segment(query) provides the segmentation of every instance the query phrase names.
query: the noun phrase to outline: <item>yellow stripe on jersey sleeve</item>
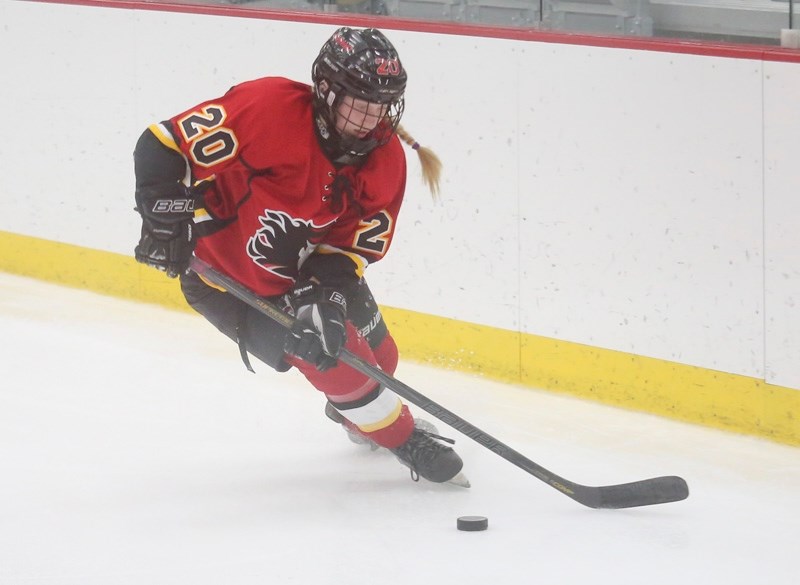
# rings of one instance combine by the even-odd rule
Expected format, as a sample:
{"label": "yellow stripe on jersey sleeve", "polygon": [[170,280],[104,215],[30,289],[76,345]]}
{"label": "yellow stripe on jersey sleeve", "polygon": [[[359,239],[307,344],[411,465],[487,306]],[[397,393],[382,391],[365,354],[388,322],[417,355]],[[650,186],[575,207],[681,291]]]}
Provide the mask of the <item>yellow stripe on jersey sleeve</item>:
{"label": "yellow stripe on jersey sleeve", "polygon": [[163,124],[158,123],[156,124],[151,124],[148,128],[153,135],[165,146],[170,149],[182,154],[181,151],[172,135],[169,131]]}
{"label": "yellow stripe on jersey sleeve", "polygon": [[213,220],[213,219],[206,209],[202,208],[198,208],[194,210],[194,215],[193,219],[194,223],[200,223]]}
{"label": "yellow stripe on jersey sleeve", "polygon": [[[197,207],[194,211],[193,219],[194,223],[198,224],[207,221],[213,220],[213,218],[205,208],[201,207]],[[204,184],[209,183],[207,184],[213,183],[216,177],[214,174],[205,179],[196,181],[193,186],[194,188],[198,188],[201,193],[205,190]]]}
{"label": "yellow stripe on jersey sleeve", "polygon": [[208,280],[202,275],[197,274],[199,275],[198,276],[204,283],[210,287],[220,291],[223,292],[227,292],[227,290],[221,286],[211,282]]}

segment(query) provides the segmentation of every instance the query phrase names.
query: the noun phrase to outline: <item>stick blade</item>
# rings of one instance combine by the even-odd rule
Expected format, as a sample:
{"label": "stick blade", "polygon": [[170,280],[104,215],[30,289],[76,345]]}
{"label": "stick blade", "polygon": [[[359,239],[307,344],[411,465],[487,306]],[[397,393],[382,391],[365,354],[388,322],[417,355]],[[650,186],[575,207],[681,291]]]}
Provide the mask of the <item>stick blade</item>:
{"label": "stick blade", "polygon": [[676,476],[663,476],[624,484],[596,487],[581,486],[574,491],[573,499],[591,508],[610,509],[619,509],[646,506],[681,501],[687,498],[689,494],[688,484],[683,478]]}

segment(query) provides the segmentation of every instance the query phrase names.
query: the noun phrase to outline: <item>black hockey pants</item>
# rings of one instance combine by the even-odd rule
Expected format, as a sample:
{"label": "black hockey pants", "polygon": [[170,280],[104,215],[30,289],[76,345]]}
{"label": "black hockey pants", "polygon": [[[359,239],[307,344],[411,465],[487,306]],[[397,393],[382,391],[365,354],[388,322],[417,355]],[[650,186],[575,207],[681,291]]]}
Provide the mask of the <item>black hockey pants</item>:
{"label": "black hockey pants", "polygon": [[[239,345],[245,365],[249,366],[245,351],[278,371],[287,371],[291,367],[284,360],[284,345],[288,332],[284,327],[232,295],[207,285],[193,271],[181,276],[181,289],[189,305],[202,315],[220,331]],[[348,312],[346,317],[367,340],[371,348],[377,348],[388,333],[376,302],[363,277],[357,285],[346,291]],[[284,296],[266,298],[283,309],[287,305]]]}

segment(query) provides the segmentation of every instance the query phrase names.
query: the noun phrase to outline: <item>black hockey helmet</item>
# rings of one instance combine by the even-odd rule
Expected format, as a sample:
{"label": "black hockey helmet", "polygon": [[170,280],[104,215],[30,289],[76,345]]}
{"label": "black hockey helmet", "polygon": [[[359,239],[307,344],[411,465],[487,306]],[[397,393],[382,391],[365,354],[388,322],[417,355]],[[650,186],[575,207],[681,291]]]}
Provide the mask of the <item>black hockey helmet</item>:
{"label": "black hockey helmet", "polygon": [[[387,143],[397,128],[404,109],[404,95],[407,79],[407,74],[394,47],[381,31],[373,28],[357,29],[342,27],[337,30],[323,46],[312,67],[315,127],[320,143],[328,156],[335,162],[346,164],[356,164],[373,149]],[[364,137],[344,136],[336,130],[337,108],[345,96],[385,106],[385,115],[379,124]]]}

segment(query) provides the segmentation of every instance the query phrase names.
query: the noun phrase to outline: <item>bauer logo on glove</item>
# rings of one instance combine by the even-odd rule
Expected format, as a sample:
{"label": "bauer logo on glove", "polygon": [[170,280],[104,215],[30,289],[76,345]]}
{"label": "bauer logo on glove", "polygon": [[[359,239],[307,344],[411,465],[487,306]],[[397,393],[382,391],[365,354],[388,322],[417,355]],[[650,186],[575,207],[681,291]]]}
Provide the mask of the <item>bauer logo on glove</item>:
{"label": "bauer logo on glove", "polygon": [[336,304],[340,306],[346,315],[347,310],[347,306],[346,299],[344,295],[338,291],[332,290],[329,297],[329,301]]}
{"label": "bauer logo on glove", "polygon": [[152,213],[175,214],[193,213],[194,209],[194,199],[159,199],[154,201],[152,208]]}

